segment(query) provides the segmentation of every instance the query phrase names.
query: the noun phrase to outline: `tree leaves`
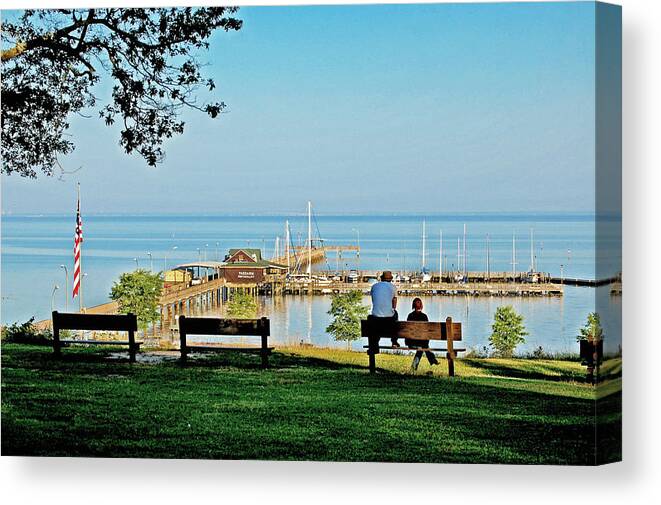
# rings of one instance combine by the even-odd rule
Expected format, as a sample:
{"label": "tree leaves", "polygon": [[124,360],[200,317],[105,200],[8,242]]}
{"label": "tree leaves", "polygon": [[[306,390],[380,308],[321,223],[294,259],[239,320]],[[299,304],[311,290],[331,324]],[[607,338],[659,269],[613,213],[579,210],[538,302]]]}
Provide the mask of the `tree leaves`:
{"label": "tree leaves", "polygon": [[256,318],[257,310],[257,304],[255,298],[249,294],[241,293],[234,293],[228,302],[227,307],[227,313],[228,317],[238,319],[252,319]]}
{"label": "tree leaves", "polygon": [[597,312],[593,312],[588,315],[586,325],[578,331],[581,331],[577,337],[577,341],[579,342],[582,340],[587,340],[591,342],[598,341],[603,339],[603,330],[600,323],[600,317]]}
{"label": "tree leaves", "polygon": [[119,281],[113,284],[110,295],[111,299],[117,301],[119,305],[119,311],[124,314],[131,313],[135,314],[140,328],[145,330],[149,323],[155,322],[160,318],[160,314],[157,309],[158,302],[160,298],[163,286],[163,282],[160,273],[152,273],[143,269],[138,269],[132,272],[121,274]]}
{"label": "tree leaves", "polygon": [[348,346],[353,341],[359,339],[361,335],[360,326],[360,321],[368,315],[368,307],[362,304],[362,293],[356,289],[348,292],[335,294],[332,297],[331,307],[327,313],[333,318],[332,322],[325,330],[334,336],[335,340],[342,341],[346,340]]}
{"label": "tree leaves", "polygon": [[69,154],[76,147],[66,136],[69,115],[97,105],[94,87],[104,76],[113,79],[111,99],[98,113],[106,126],[121,124],[119,143],[127,154],[138,152],[150,166],[162,161],[164,140],[183,133],[185,123],[177,119],[184,108],[195,109],[215,118],[226,108],[224,103],[198,104],[195,99],[198,88],[203,85],[210,91],[216,88],[213,80],[203,78],[195,50],[207,48],[209,38],[215,30],[239,30],[243,22],[231,16],[239,9],[231,7],[196,8],[44,10],[26,10],[16,22],[4,21],[2,35],[2,100],[2,172],[35,178],[38,170],[50,176],[59,156]]}
{"label": "tree leaves", "polygon": [[525,337],[528,333],[523,324],[523,316],[516,313],[512,306],[501,306],[496,309],[492,326],[492,333],[489,339],[490,345],[494,348],[496,356],[505,357],[512,357],[516,346],[525,342]]}

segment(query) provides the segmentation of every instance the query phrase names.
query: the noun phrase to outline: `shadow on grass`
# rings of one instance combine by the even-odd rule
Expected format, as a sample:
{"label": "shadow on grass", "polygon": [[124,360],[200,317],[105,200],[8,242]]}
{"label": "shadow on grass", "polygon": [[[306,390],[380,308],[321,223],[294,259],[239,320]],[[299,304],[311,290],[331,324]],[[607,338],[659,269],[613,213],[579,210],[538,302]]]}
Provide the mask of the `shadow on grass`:
{"label": "shadow on grass", "polygon": [[[3,401],[2,454],[37,455],[239,459],[270,459],[492,463],[594,463],[594,401],[580,396],[565,396],[539,391],[536,384],[518,384],[516,389],[509,388],[511,382],[478,376],[477,380],[441,380],[386,371],[372,375],[360,364],[343,364],[317,357],[275,352],[271,358],[272,370],[261,372],[259,356],[230,352],[201,356],[183,368],[171,361],[152,366],[113,360],[97,349],[81,349],[67,353],[59,361],[47,350],[13,346],[3,357]],[[600,436],[616,442],[620,423],[621,393],[600,403]],[[621,450],[614,442],[608,460],[615,460]],[[76,412],[76,423],[70,423],[71,413]],[[581,390],[583,386],[566,386],[571,390]],[[125,427],[118,435],[117,424]]]}
{"label": "shadow on grass", "polygon": [[[225,367],[261,370],[261,359],[258,353],[243,353],[235,351],[219,351],[211,353],[191,353],[185,366],[177,359],[176,366],[187,368],[200,368]],[[343,370],[356,370],[367,371],[367,366],[351,363],[341,363],[333,360],[312,356],[302,356],[287,352],[280,352],[276,351],[269,356],[268,370],[308,369],[313,370],[323,369],[328,371]]]}
{"label": "shadow on grass", "polygon": [[585,381],[585,374],[578,371],[569,371],[559,365],[556,366],[547,362],[535,362],[529,367],[523,367],[511,365],[496,361],[476,360],[466,360],[465,363],[472,368],[482,369],[492,375],[496,376],[535,380],[543,380],[561,382],[573,381],[580,382]]}

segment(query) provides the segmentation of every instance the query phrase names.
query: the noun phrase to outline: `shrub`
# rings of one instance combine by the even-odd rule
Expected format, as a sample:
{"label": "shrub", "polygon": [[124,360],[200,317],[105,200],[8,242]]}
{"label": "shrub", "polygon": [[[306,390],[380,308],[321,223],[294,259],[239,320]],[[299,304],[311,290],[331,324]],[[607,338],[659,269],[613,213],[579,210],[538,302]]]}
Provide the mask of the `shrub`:
{"label": "shrub", "polygon": [[585,340],[593,342],[594,341],[598,341],[603,339],[603,330],[600,323],[600,318],[597,312],[593,312],[588,315],[586,325],[580,329],[580,333],[577,337],[577,341]]}
{"label": "shrub", "polygon": [[16,322],[9,326],[2,328],[2,332],[1,337],[3,342],[10,343],[15,343],[41,345],[52,345],[52,334],[50,330],[38,330],[34,324],[34,316],[27,321],[21,324]]}
{"label": "shrub", "polygon": [[516,346],[525,342],[525,336],[528,335],[523,324],[523,316],[517,314],[512,306],[502,306],[497,308],[492,326],[492,333],[489,338],[490,345],[494,348],[494,355],[501,357],[512,357]]}
{"label": "shrub", "polygon": [[234,293],[228,302],[227,307],[227,313],[228,317],[238,319],[254,319],[257,315],[257,303],[255,299],[252,295],[243,293]]}
{"label": "shrub", "polygon": [[490,353],[488,346],[485,345],[480,347],[473,347],[468,350],[465,354],[465,358],[488,358]]}
{"label": "shrub", "polygon": [[157,308],[158,302],[160,298],[163,286],[163,281],[160,273],[152,273],[143,269],[138,269],[132,272],[121,274],[119,280],[113,284],[110,295],[111,299],[117,301],[119,305],[119,312],[124,314],[131,313],[136,315],[139,327],[143,330],[146,330],[149,324],[158,321],[160,314]]}
{"label": "shrub", "polygon": [[532,354],[532,358],[535,359],[546,359],[549,357],[547,353],[544,350],[542,346],[538,346],[533,352]]}
{"label": "shrub", "polygon": [[333,318],[331,324],[325,329],[328,333],[332,334],[337,341],[347,341],[347,348],[349,348],[352,341],[359,339],[361,335],[360,322],[368,313],[368,307],[362,304],[362,293],[356,289],[345,293],[338,293],[333,295],[330,309],[327,313]]}

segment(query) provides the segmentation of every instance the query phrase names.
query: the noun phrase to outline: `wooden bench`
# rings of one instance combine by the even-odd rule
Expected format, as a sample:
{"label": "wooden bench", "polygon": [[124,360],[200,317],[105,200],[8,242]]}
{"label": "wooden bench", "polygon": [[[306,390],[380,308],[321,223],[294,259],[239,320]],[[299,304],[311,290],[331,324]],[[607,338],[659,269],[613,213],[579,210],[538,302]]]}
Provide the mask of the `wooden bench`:
{"label": "wooden bench", "polygon": [[[234,351],[260,354],[262,368],[268,368],[268,358],[275,347],[268,347],[268,338],[270,334],[270,320],[265,317],[258,319],[229,319],[188,317],[181,315],[179,321],[181,362],[185,365],[189,352],[203,352]],[[188,335],[212,335],[235,336],[261,336],[261,345],[245,346],[230,346],[202,344],[196,344],[190,345],[187,341]]]}
{"label": "wooden bench", "polygon": [[[454,347],[454,342],[462,340],[462,328],[461,323],[452,322],[452,318],[448,317],[445,322],[392,321],[387,319],[371,318],[361,321],[361,336],[368,338],[368,345],[364,346],[369,356],[369,365],[370,373],[375,373],[376,369],[375,355],[382,349],[389,349],[418,351],[445,352],[448,363],[449,376],[454,376],[454,361],[457,352],[462,352],[467,349]],[[447,345],[443,348],[433,347],[407,347],[403,339],[429,341],[445,341]],[[378,345],[381,338],[397,338],[402,342],[400,347]]]}
{"label": "wooden bench", "polygon": [[598,382],[599,368],[603,359],[603,340],[598,340],[597,342],[586,340],[580,340],[580,356],[583,366],[587,366],[587,381],[594,384],[595,382],[595,370],[596,372],[596,378]]}
{"label": "wooden bench", "polygon": [[[53,334],[53,347],[56,357],[61,357],[61,348],[73,344],[102,345],[126,345],[129,349],[130,363],[136,362],[136,355],[142,342],[134,340],[137,329],[137,317],[133,314],[109,315],[70,313],[60,313],[54,310],[52,314]],[[124,341],[114,340],[60,340],[60,330],[124,331],[128,332],[128,340]]]}

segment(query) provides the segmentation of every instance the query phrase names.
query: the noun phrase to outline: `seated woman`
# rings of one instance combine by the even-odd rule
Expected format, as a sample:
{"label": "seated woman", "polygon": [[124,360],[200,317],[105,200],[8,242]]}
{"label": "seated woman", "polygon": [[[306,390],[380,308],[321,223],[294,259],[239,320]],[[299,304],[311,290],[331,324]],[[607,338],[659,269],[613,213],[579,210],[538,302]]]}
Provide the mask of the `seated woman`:
{"label": "seated woman", "polygon": [[[407,321],[429,321],[428,317],[423,311],[422,313],[423,305],[421,298],[415,298],[412,303],[413,311],[407,316]],[[427,348],[429,345],[429,340],[423,340],[405,339],[405,344],[409,347]],[[413,360],[412,367],[413,370],[417,370],[419,364],[422,356],[423,351],[417,351]],[[431,366],[432,365],[437,365],[438,361],[433,352],[429,351],[424,351]]]}

